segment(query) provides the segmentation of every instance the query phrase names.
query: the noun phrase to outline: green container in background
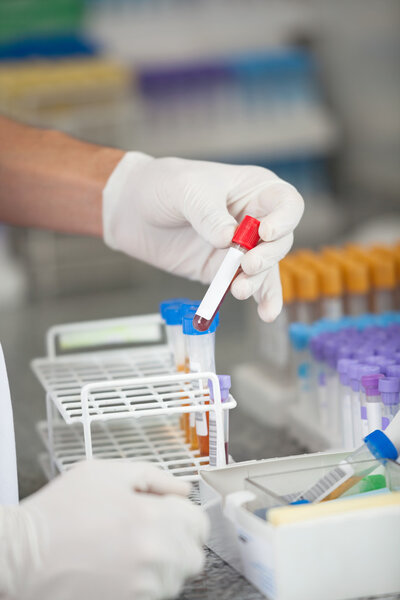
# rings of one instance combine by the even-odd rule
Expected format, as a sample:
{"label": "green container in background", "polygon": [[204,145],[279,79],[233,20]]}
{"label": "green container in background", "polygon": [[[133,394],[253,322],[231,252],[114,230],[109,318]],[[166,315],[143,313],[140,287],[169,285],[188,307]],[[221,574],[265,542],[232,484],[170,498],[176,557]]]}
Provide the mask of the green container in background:
{"label": "green container in background", "polygon": [[63,34],[75,31],[81,26],[84,14],[85,0],[0,0],[0,43],[5,43],[20,39],[50,34]]}

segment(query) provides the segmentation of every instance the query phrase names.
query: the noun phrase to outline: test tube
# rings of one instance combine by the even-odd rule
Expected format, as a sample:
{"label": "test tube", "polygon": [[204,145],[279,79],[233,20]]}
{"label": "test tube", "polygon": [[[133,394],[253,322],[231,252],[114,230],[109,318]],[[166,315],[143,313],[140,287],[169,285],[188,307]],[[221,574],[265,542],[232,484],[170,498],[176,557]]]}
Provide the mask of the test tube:
{"label": "test tube", "polygon": [[332,500],[339,497],[382,464],[384,464],[389,460],[397,460],[400,447],[400,419],[397,415],[387,428],[385,433],[380,430],[375,430],[363,439],[364,443],[339,463],[337,467],[331,470],[317,482],[298,496],[295,500],[306,500],[310,502],[316,502]]}
{"label": "test tube", "polygon": [[361,385],[360,394],[361,410],[362,428],[363,438],[376,429],[382,429],[382,408],[381,397],[379,391],[379,379],[383,378],[384,374],[378,373],[378,374],[363,376],[361,378]]}
{"label": "test tube", "polygon": [[365,265],[355,261],[338,248],[332,247],[324,247],[322,253],[326,260],[336,265],[340,269],[343,279],[345,292],[344,303],[344,308],[347,315],[357,316],[368,312],[370,283],[368,275],[368,270]]}
{"label": "test tube", "polygon": [[166,324],[167,336],[171,350],[173,354],[174,361],[177,372],[185,372],[185,342],[182,330],[182,303],[173,303],[163,308],[163,316]]}
{"label": "test tube", "polygon": [[288,270],[280,265],[280,276],[282,288],[283,304],[281,312],[275,320],[271,323],[266,323],[259,321],[257,328],[259,335],[259,342],[261,354],[265,361],[269,376],[279,379],[283,377],[292,377],[290,344],[289,335],[289,326],[294,320],[295,301],[293,280]]}
{"label": "test tube", "polygon": [[311,331],[310,327],[303,323],[293,323],[289,329],[290,338],[293,350],[293,355],[296,371],[298,400],[299,406],[309,414],[313,415],[313,401],[311,383],[312,379],[311,368],[311,358],[308,349],[310,339]]}
{"label": "test tube", "polygon": [[258,229],[260,225],[260,221],[250,216],[246,215],[238,226],[232,239],[231,245],[225,256],[225,257],[207,291],[194,316],[193,323],[195,329],[201,332],[208,330],[233,282],[241,270],[240,264],[244,254],[255,247],[259,241]]}
{"label": "test tube", "polygon": [[362,432],[361,413],[360,382],[362,376],[367,375],[371,375],[379,373],[379,368],[377,365],[359,364],[352,365],[354,364],[349,365],[348,374],[352,391],[351,395],[352,411],[353,435],[353,441],[355,446],[357,446],[363,438]]}
{"label": "test tube", "polygon": [[[196,309],[200,302],[193,301],[187,298],[183,298],[172,302],[167,300],[162,310],[166,324],[167,335],[174,358],[175,365],[177,372],[188,372],[189,368],[184,337],[182,329],[182,320],[184,312],[191,308]],[[190,443],[190,436],[189,413],[183,413],[180,418],[180,427],[185,433],[185,442]]]}
{"label": "test tube", "polygon": [[166,321],[165,315],[165,311],[171,306],[176,305],[180,305],[185,302],[190,302],[190,299],[186,298],[172,298],[163,301],[160,303],[159,308],[160,314],[166,326],[166,330],[167,342],[170,348],[172,353],[174,354],[174,342],[172,339],[171,330]]}
{"label": "test tube", "polygon": [[342,446],[346,449],[354,449],[353,432],[352,409],[350,380],[349,377],[348,372],[350,365],[356,365],[358,361],[354,359],[344,358],[338,360],[337,369],[339,375],[340,389],[341,424],[342,430]]}
{"label": "test tube", "polygon": [[[207,453],[210,457],[210,465],[213,466],[212,456],[216,455],[216,436],[215,415],[213,411],[208,412],[210,413],[206,413],[208,430],[207,439],[199,438],[200,446],[208,446]],[[231,383],[231,377],[228,375],[218,375],[222,403],[229,401]],[[229,461],[229,410],[223,411],[224,423],[224,444],[226,465]],[[214,400],[214,395],[213,386],[211,380],[208,380],[208,384],[211,404]]]}
{"label": "test tube", "polygon": [[394,262],[395,266],[396,284],[396,288],[394,294],[394,303],[393,308],[398,310],[400,307],[400,246],[395,246],[375,245],[372,250],[375,254],[385,257],[390,257]]}
{"label": "test tube", "polygon": [[[194,326],[193,319],[196,312],[190,311],[184,315],[182,324],[185,337],[189,361],[190,372],[215,372],[215,332],[219,323],[219,317],[218,313],[211,323],[209,329],[202,331],[197,330]],[[200,450],[200,456],[208,456],[208,428],[206,414],[202,412],[197,413],[191,413],[189,418],[191,445],[192,449],[197,449],[197,443]],[[203,382],[198,385],[205,391],[207,388],[207,379]]]}
{"label": "test tube", "polygon": [[312,268],[298,260],[294,257],[290,256],[285,258],[283,263],[289,270],[293,277],[296,300],[296,321],[308,324],[315,322],[320,316],[319,304],[320,292],[317,275]]}
{"label": "test tube", "polygon": [[387,375],[387,370],[389,366],[395,365],[395,359],[391,359],[384,356],[378,355],[374,355],[372,356],[367,357],[362,361],[366,364],[378,365],[380,369],[380,372],[384,374],[385,375]]}
{"label": "test tube", "polygon": [[321,425],[323,429],[328,429],[329,420],[328,419],[328,406],[326,382],[326,367],[324,362],[323,345],[323,341],[322,336],[317,336],[310,341],[310,351],[314,361],[315,375],[314,379],[315,383],[313,387],[316,400],[318,417]]}
{"label": "test tube", "polygon": [[394,309],[394,297],[396,285],[396,279],[395,264],[391,257],[384,257],[368,249],[356,244],[349,244],[346,248],[348,253],[356,260],[359,261],[367,267],[369,271],[369,275],[372,286],[370,301],[370,311],[379,313]]}
{"label": "test tube", "polygon": [[400,378],[394,377],[386,377],[379,380],[379,391],[381,395],[382,403],[382,429],[384,431],[399,411],[400,401]]}
{"label": "test tube", "polygon": [[387,377],[391,377],[400,378],[400,360],[398,364],[391,365],[386,368],[386,375]]}
{"label": "test tube", "polygon": [[309,250],[301,250],[296,252],[296,256],[305,263],[315,270],[318,278],[321,295],[320,300],[320,315],[324,318],[332,320],[339,320],[343,315],[343,284],[341,272],[337,265],[328,261],[321,256],[317,255]]}

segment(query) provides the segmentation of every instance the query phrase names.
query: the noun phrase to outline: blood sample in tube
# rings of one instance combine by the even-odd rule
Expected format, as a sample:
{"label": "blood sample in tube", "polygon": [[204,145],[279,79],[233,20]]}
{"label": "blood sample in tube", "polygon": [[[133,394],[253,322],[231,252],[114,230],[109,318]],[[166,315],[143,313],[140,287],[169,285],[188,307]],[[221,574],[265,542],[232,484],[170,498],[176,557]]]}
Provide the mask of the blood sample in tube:
{"label": "blood sample in tube", "polygon": [[260,240],[258,230],[261,222],[250,216],[246,215],[237,228],[234,235],[229,249],[226,255],[197,310],[193,320],[193,325],[195,329],[202,332],[208,330],[233,282],[241,270],[240,263],[244,254],[256,246]]}

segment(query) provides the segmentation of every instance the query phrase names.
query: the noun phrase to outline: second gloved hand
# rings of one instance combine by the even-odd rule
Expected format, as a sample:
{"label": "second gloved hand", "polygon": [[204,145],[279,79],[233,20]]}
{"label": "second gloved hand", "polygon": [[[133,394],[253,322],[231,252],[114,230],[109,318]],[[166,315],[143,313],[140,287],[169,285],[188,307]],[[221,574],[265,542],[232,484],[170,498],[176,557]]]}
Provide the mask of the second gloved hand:
{"label": "second gloved hand", "polygon": [[103,230],[105,242],[111,247],[172,273],[209,283],[220,265],[238,223],[246,213],[261,220],[259,232],[262,242],[243,257],[241,265],[243,270],[232,286],[232,293],[240,300],[254,295],[259,304],[259,315],[265,320],[273,320],[281,310],[282,299],[277,262],[283,258],[292,245],[294,229],[302,216],[303,202],[296,189],[265,168],[250,166],[239,166],[174,158],[155,159],[142,153],[128,152],[113,171],[103,192]]}
{"label": "second gloved hand", "polygon": [[186,578],[197,574],[203,567],[203,550],[208,528],[207,520],[202,510],[184,498],[191,486],[147,463],[125,463],[109,461],[88,461],[75,467],[23,502],[17,507],[0,509],[0,519],[0,594],[2,598],[22,600],[111,600],[157,600],[172,598],[180,591]]}

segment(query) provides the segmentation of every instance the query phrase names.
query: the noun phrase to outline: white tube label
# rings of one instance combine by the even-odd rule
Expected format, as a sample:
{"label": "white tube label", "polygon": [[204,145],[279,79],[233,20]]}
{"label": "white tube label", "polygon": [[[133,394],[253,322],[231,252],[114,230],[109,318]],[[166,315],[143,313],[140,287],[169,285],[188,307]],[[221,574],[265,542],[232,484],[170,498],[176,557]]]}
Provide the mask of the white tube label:
{"label": "white tube label", "polygon": [[211,319],[219,305],[225,293],[229,287],[240,265],[241,260],[244,252],[236,248],[229,248],[229,249],[225,257],[209,287],[196,313],[197,314],[207,320]]}
{"label": "white tube label", "polygon": [[382,407],[380,402],[367,402],[367,409],[368,429],[368,433],[378,429],[382,429]]}

